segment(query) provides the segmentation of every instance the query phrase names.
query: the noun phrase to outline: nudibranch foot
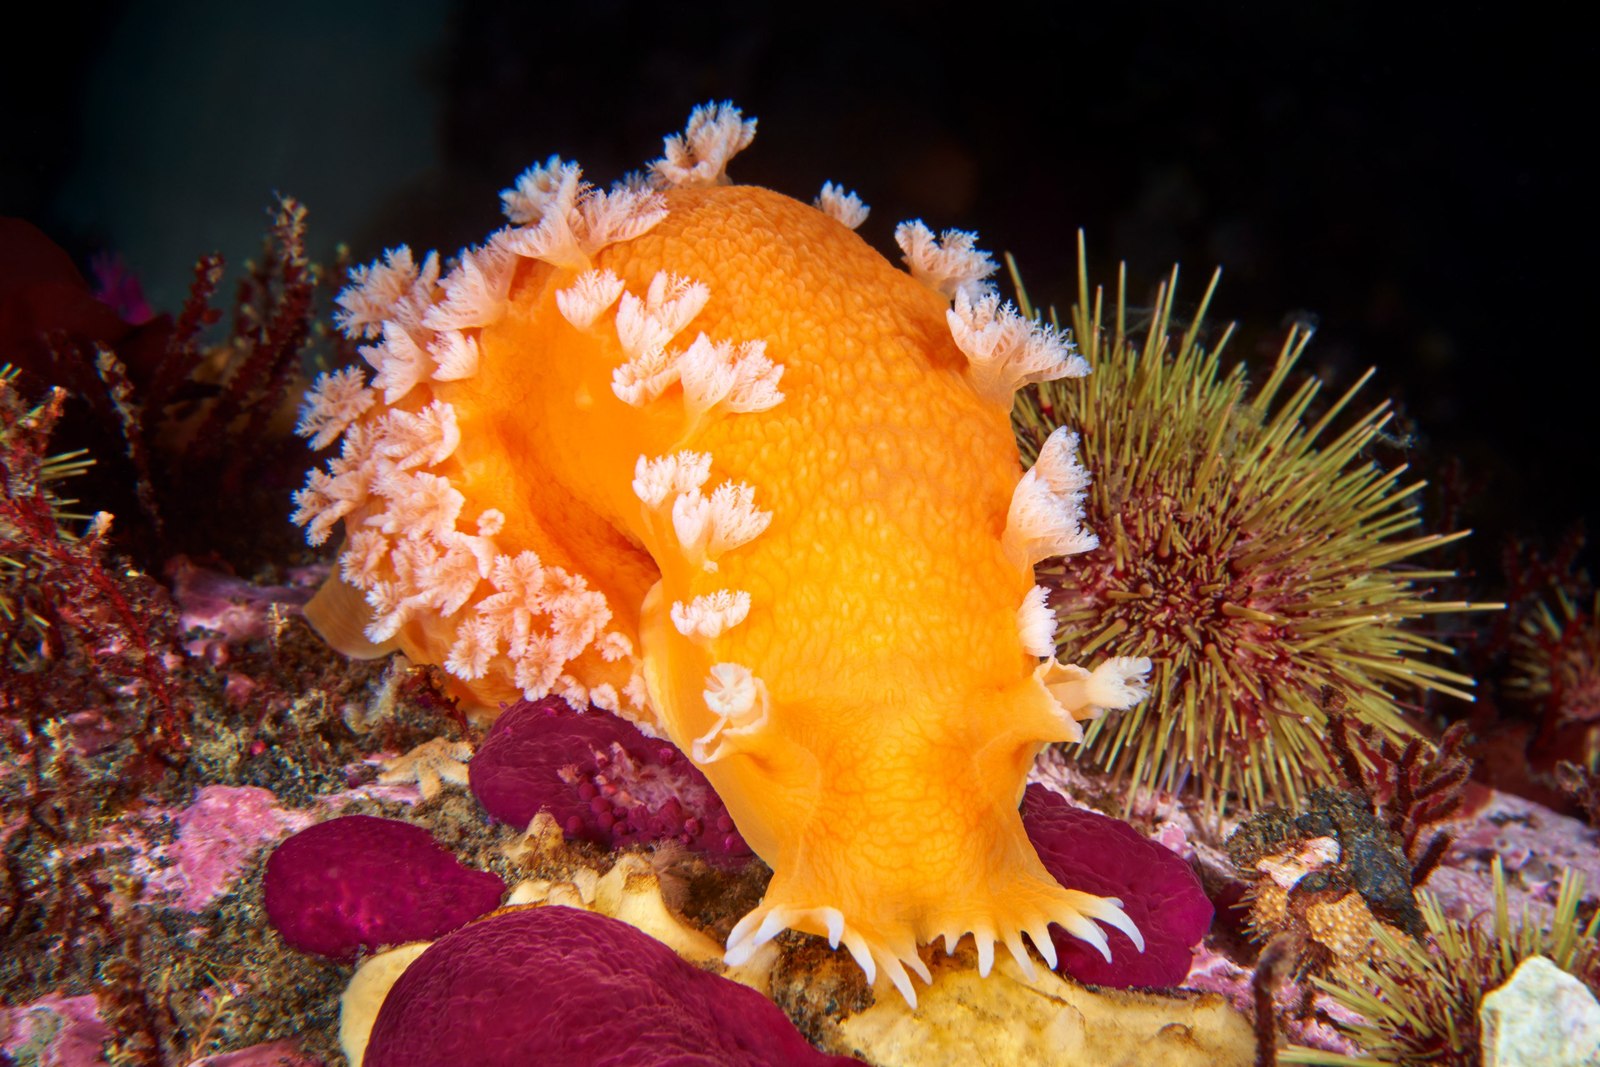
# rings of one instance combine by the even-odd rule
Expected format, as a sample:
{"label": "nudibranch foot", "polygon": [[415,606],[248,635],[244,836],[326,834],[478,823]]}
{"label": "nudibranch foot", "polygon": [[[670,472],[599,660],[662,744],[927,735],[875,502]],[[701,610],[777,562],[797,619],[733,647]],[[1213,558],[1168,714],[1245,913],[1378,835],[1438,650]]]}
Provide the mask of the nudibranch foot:
{"label": "nudibranch foot", "polygon": [[730,966],[738,966],[749,961],[759,949],[787,928],[826,936],[831,948],[845,947],[862,971],[869,986],[875,983],[880,970],[913,1009],[917,1007],[917,997],[907,969],[921,978],[925,984],[932,984],[931,973],[917,951],[915,939],[908,934],[892,939],[868,928],[849,922],[840,909],[833,907],[798,907],[764,902],[741,919],[729,936],[724,961]]}
{"label": "nudibranch foot", "polygon": [[947,954],[953,954],[962,937],[972,935],[980,974],[987,977],[993,965],[995,942],[1003,942],[1027,979],[1032,980],[1036,973],[1023,935],[1053,971],[1057,967],[1058,957],[1048,928],[1053,922],[1070,935],[1091,944],[1108,962],[1112,959],[1106,934],[1096,925],[1097,921],[1124,932],[1140,952],[1144,952],[1144,940],[1135,923],[1124,912],[1121,900],[1064,888],[1041,877],[1012,884],[1004,898],[992,901],[983,921],[972,923],[955,920],[939,926]]}

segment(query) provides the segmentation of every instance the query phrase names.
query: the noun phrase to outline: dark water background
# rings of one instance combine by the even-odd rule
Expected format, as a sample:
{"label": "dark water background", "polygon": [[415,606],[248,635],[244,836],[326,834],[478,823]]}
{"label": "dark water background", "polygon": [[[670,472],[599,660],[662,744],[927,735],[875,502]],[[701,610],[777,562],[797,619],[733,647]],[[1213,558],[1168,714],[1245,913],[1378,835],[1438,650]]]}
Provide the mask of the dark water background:
{"label": "dark water background", "polygon": [[1048,16],[1001,5],[848,4],[816,5],[568,3],[181,3],[29,5],[41,28],[7,27],[0,210],[32,219],[76,254],[120,249],[160,309],[179,302],[195,255],[220,248],[235,261],[254,251],[274,189],[308,204],[316,253],[345,240],[362,260],[398,242],[452,251],[500,225],[496,195],[527,164],[554,151],[578,160],[602,183],[651,158],[697,102],[728,97],[762,121],[755,147],[735,163],[736,177],[809,198],[826,178],[856,189],[874,210],[862,233],[886,251],[897,220],[979,229],[985,247],[1017,254],[1036,299],[1067,304],[1073,287],[1072,235],[1083,226],[1103,278],[1124,257],[1140,300],[1176,260],[1195,299],[1213,263],[1227,267],[1217,313],[1258,327],[1235,354],[1256,357],[1284,321],[1312,316],[1321,326],[1309,364],[1341,386],[1375,363],[1371,400],[1395,396],[1407,419],[1398,448],[1425,468],[1454,455],[1485,481],[1463,519],[1481,530],[1475,557],[1490,588],[1499,541],[1510,531],[1552,537],[1581,517],[1599,532],[1600,458],[1593,391],[1577,384],[1594,362],[1594,178],[1578,161],[1593,140],[1597,43],[1552,9],[1503,5],[1062,5]]}

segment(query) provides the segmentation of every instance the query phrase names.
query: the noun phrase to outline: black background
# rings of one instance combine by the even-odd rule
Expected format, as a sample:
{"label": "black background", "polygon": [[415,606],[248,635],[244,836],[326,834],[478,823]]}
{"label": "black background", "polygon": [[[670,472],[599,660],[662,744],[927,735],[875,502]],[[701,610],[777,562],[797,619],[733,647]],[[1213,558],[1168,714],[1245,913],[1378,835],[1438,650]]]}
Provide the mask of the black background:
{"label": "black background", "polygon": [[1427,472],[1454,456],[1479,485],[1462,520],[1475,525],[1483,595],[1493,590],[1498,543],[1511,531],[1550,539],[1581,517],[1594,529],[1600,473],[1592,388],[1595,219],[1592,177],[1578,159],[1592,151],[1596,44],[1555,11],[1494,5],[1062,5],[1048,15],[1000,5],[531,4],[490,1],[457,5],[344,5],[60,4],[34,10],[42,29],[8,28],[0,210],[30,218],[79,257],[107,247],[122,252],[160,310],[179,300],[194,256],[215,249],[249,255],[274,189],[297,195],[310,206],[317,250],[345,240],[362,260],[397,242],[452,251],[499,226],[497,194],[524,166],[553,152],[577,159],[601,183],[652,158],[697,102],[729,98],[760,120],[761,133],[733,174],[808,199],[826,178],[858,191],[874,210],[862,233],[885,251],[899,219],[979,230],[984,248],[1015,253],[1039,302],[1071,300],[1074,232],[1083,226],[1101,278],[1126,259],[1137,303],[1176,260],[1192,302],[1214,263],[1226,267],[1215,314],[1249,325],[1235,356],[1259,360],[1291,317],[1320,324],[1307,364],[1342,387],[1376,364],[1370,402],[1393,396],[1404,415],[1387,463],[1402,455]]}

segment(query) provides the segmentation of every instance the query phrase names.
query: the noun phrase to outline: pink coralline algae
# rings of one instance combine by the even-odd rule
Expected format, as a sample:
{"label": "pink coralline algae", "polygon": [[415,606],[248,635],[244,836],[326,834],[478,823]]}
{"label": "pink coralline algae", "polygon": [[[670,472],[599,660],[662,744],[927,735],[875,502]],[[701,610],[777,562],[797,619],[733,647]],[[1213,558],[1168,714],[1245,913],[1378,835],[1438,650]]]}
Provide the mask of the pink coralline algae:
{"label": "pink coralline algae", "polygon": [[1022,811],[1025,829],[1042,862],[1054,877],[1085,892],[1117,898],[1145,938],[1145,951],[1139,952],[1125,933],[1107,929],[1111,952],[1110,963],[1085,942],[1051,929],[1062,971],[1085,983],[1120,988],[1178,986],[1189,972],[1193,949],[1209,929],[1214,910],[1189,864],[1170,850],[1146,838],[1124,822],[1074,807],[1056,793],[1036,784],[1026,789]]}
{"label": "pink coralline algae", "polygon": [[214,785],[201,788],[192,803],[176,815],[177,843],[155,849],[146,878],[147,888],[174,894],[173,904],[186,911],[199,912],[230,889],[245,866],[265,845],[308,824],[312,818],[306,813],[283,810],[272,793],[263,788]]}
{"label": "pink coralline algae", "polygon": [[672,839],[713,859],[741,860],[751,855],[727,811],[703,775],[668,742],[648,738],[628,722],[597,708],[579,713],[557,696],[534,702],[518,702],[501,715],[471,761],[469,776],[471,790],[492,817],[522,830],[541,809],[549,812],[569,839],[582,839],[613,848]]}
{"label": "pink coralline algae", "polygon": [[19,1007],[0,1006],[0,1063],[39,1064],[51,1067],[100,1067],[106,1062],[102,1056],[103,1045],[116,1034],[100,1017],[97,1000],[93,993],[67,997],[53,994]]}
{"label": "pink coralline algae", "polygon": [[331,819],[294,835],[277,848],[268,861],[263,885],[267,918],[292,948],[337,959],[352,960],[359,950],[435,938],[498,906],[506,886],[498,876],[466,867],[423,828],[396,820],[357,815]]}
{"label": "pink coralline algae", "polygon": [[275,609],[286,614],[297,614],[315,591],[313,587],[261,586],[197,564],[186,556],[178,555],[166,563],[165,572],[181,612],[181,623],[186,633],[185,648],[191,655],[205,656],[215,663],[227,662],[228,647],[267,637],[271,629],[270,613]]}
{"label": "pink coralline algae", "polygon": [[768,1067],[837,1067],[858,1061],[816,1052],[775,1005],[753,990],[690,965],[664,945],[631,926],[600,915],[559,906],[512,910],[467,926],[439,940],[408,967],[383,1001],[364,1058],[365,1067],[421,1067],[439,1064],[517,1067],[527,1064],[583,1064],[587,1067]]}

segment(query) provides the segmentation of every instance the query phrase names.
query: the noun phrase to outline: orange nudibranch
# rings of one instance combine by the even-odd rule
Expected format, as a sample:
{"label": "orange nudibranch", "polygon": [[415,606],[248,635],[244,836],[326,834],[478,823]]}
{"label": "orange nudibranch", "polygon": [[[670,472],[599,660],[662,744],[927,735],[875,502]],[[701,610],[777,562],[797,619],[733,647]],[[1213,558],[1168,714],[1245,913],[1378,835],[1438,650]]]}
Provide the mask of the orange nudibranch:
{"label": "orange nudibranch", "polygon": [[1050,922],[1108,952],[1097,919],[1141,938],[1116,901],[1062,887],[1044,870],[1017,812],[1029,766],[1044,744],[1081,738],[1080,720],[1137,702],[1148,661],[1112,658],[1091,671],[1054,660],[1055,620],[1032,573],[1038,560],[1094,546],[1081,521],[1086,473],[1071,434],[1058,430],[1024,473],[1008,419],[1016,388],[1089,370],[1063,333],[1022,315],[985,280],[995,269],[969,233],[900,225],[903,271],[855,235],[868,209],[830,182],[812,205],[725,178],[727,160],[750,142],[756,125],[727,104],[699,108],[645,176],[600,191],[558,157],[530,169],[502,196],[510,224],[449,267],[400,247],[353,275],[338,319],[371,366],[324,374],[308,394],[299,429],[319,449],[342,439],[342,450],[297,493],[295,519],[318,545],[344,524],[337,571],[307,611],[331,644],[354,656],[402,650],[414,660],[442,665],[464,702],[483,709],[552,693],[613,711],[686,751],[718,790],[747,841],[775,871],[764,900],[731,933],[727,959],[738,964],[786,926],[824,936],[916,1002],[907,969],[929,979],[916,947],[942,935],[949,950],[970,933],[986,974],[998,939],[1032,972],[1023,933],[1053,966]]}

